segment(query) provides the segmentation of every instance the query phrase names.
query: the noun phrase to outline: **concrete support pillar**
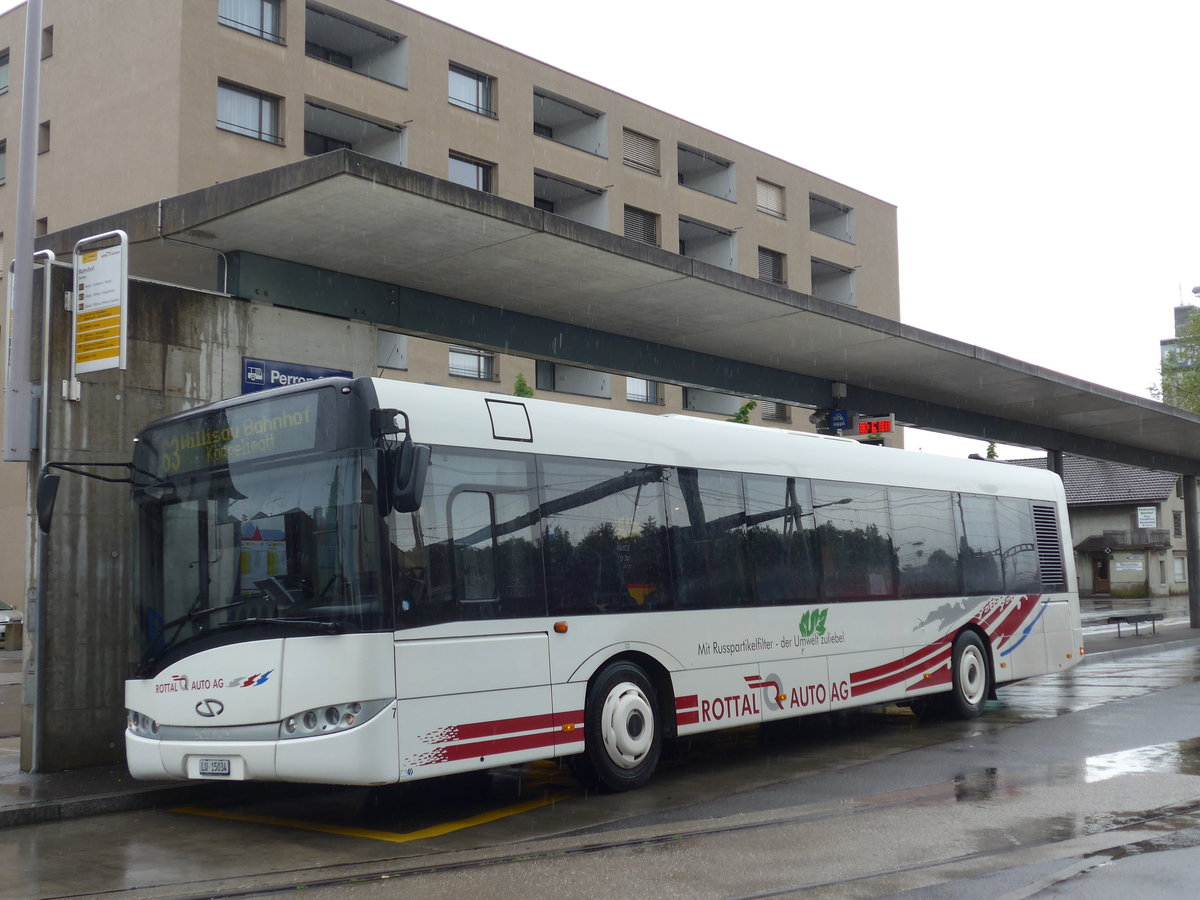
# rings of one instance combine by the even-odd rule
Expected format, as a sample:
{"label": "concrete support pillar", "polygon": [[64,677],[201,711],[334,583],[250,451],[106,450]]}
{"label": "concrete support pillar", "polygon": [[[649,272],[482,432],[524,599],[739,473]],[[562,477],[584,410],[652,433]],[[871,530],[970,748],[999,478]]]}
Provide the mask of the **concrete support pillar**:
{"label": "concrete support pillar", "polygon": [[1193,474],[1183,476],[1183,489],[1185,508],[1185,529],[1190,628],[1200,628],[1200,522],[1197,498],[1197,477]]}
{"label": "concrete support pillar", "polygon": [[1057,474],[1060,478],[1064,478],[1064,453],[1060,450],[1047,450],[1047,468]]}

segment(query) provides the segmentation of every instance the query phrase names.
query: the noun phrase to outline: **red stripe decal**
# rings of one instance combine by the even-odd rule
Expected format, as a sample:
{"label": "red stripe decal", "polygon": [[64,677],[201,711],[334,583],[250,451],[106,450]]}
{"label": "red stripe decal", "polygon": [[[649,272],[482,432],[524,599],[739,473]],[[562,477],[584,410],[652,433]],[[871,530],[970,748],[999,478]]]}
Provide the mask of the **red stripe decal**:
{"label": "red stripe decal", "polygon": [[906,691],[914,691],[923,688],[945,685],[950,683],[951,679],[951,674],[949,666],[944,666],[930,674],[928,678],[923,678],[906,686]]}
{"label": "red stripe decal", "polygon": [[851,683],[857,682],[861,683],[888,676],[900,669],[910,666],[927,656],[931,651],[940,645],[948,643],[949,637],[942,637],[930,644],[899,659],[857,672],[851,673]]}
{"label": "red stripe decal", "polygon": [[1000,649],[1018,630],[1031,613],[1037,609],[1039,595],[1030,595],[1019,599],[997,628],[995,635],[998,639],[996,643],[996,649]]}
{"label": "red stripe decal", "polygon": [[[537,748],[549,749],[554,747],[557,732],[542,732],[542,733],[517,736],[450,746],[439,749],[442,756],[439,762],[459,760],[474,757],[482,757]],[[575,740],[582,740],[582,728],[573,733]]]}
{"label": "red stripe decal", "polygon": [[872,680],[869,684],[863,681],[855,682],[855,676],[851,675],[851,696],[860,696],[905,681],[934,667],[942,667],[949,658],[951,650],[948,642],[943,639],[926,649],[938,648],[933,657],[922,654],[910,654],[905,660],[917,658],[917,662],[900,670],[890,673],[886,676]]}

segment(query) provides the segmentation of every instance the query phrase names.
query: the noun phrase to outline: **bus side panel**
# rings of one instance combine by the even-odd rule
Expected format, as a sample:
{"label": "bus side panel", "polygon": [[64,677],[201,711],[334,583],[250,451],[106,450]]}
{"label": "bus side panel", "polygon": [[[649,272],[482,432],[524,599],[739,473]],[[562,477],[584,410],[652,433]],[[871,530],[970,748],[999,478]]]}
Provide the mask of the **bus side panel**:
{"label": "bus side panel", "polygon": [[907,685],[920,678],[920,673],[914,669],[912,648],[897,647],[893,649],[840,654],[829,657],[829,680],[830,708],[834,710],[893,701],[907,696]]}
{"label": "bus side panel", "polygon": [[430,777],[551,757],[561,725],[552,711],[547,634],[543,633],[406,641],[396,643],[400,780]]}
{"label": "bus side panel", "polygon": [[1046,611],[1049,605],[1042,594],[1026,594],[994,598],[981,609],[974,621],[988,636],[993,655],[993,673],[998,684],[1042,674],[1047,671],[1046,647],[1044,633]]}
{"label": "bus side panel", "polygon": [[829,678],[829,663],[827,657],[809,657],[764,663],[759,666],[758,683],[761,687],[761,699],[764,721],[768,721],[829,711],[832,693]]}
{"label": "bus side panel", "polygon": [[1080,661],[1083,644],[1082,630],[1079,619],[1077,603],[1073,602],[1073,598],[1063,595],[1057,595],[1047,604],[1044,620],[1044,627],[1047,663],[1046,671],[1053,672],[1068,669]]}
{"label": "bus side panel", "polygon": [[674,674],[675,711],[678,734],[682,736],[720,729],[760,723],[763,716],[763,693],[758,664],[751,664],[695,669]]}

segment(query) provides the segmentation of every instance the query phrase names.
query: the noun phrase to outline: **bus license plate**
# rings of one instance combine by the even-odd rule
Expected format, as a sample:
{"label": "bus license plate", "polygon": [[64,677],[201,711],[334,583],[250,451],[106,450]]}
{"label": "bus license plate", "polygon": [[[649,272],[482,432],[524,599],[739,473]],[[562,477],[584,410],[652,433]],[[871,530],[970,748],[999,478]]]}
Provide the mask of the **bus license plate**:
{"label": "bus license plate", "polygon": [[214,758],[201,758],[199,761],[199,774],[203,777],[216,777],[229,776],[231,773],[231,765],[229,759]]}

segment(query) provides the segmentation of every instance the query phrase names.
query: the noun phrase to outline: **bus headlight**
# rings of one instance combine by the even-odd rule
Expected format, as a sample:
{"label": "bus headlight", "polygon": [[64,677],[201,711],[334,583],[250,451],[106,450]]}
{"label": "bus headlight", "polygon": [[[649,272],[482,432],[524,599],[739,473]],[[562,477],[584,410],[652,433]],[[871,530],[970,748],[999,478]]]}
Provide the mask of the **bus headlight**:
{"label": "bus headlight", "polygon": [[127,710],[127,729],[140,737],[156,739],[159,731],[159,725],[155,720],[134,710]]}
{"label": "bus headlight", "polygon": [[392,698],[367,701],[357,701],[314,708],[287,717],[280,723],[280,739],[294,739],[341,732],[365,723],[385,709],[392,703]]}

